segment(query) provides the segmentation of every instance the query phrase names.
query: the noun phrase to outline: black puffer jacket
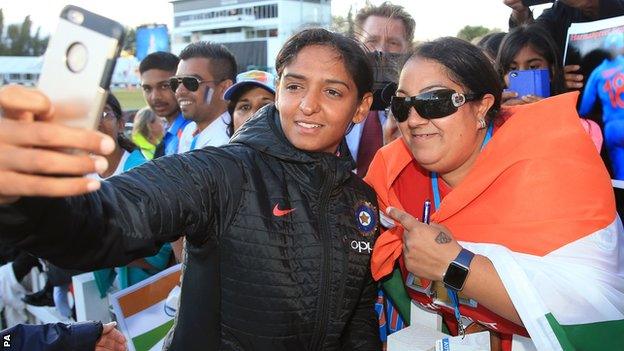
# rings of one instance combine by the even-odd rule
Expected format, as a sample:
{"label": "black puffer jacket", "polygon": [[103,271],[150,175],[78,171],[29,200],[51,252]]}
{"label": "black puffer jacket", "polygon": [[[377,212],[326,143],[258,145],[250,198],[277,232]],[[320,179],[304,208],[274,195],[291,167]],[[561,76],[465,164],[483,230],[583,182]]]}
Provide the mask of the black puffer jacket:
{"label": "black puffer jacket", "polygon": [[376,295],[369,268],[370,250],[376,235],[377,211],[375,193],[351,172],[354,164],[344,144],[341,148],[342,156],[320,153],[307,153],[294,148],[284,137],[275,107],[268,106],[236,134],[229,145],[161,158],[104,182],[101,190],[90,195],[66,199],[24,199],[0,210],[0,238],[63,266],[84,269],[125,264],[136,258],[155,254],[160,245],[185,233],[187,240],[187,259],[183,277],[181,301],[175,327],[168,340],[170,350],[380,350],[374,303]]}

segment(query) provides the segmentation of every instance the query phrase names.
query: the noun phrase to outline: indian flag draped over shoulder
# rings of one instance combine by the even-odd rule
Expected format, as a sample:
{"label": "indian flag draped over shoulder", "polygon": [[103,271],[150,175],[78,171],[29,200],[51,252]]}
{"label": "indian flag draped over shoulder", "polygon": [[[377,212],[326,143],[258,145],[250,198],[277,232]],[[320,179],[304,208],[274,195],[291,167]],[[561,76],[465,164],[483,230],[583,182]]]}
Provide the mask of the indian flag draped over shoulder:
{"label": "indian flag draped over shoulder", "polygon": [[[624,342],[624,232],[616,211],[610,178],[592,142],[581,126],[575,108],[578,94],[573,93],[550,98],[537,103],[514,107],[505,112],[506,120],[480,154],[473,168],[464,180],[444,198],[432,221],[446,225],[465,248],[489,258],[495,267],[535,346],[540,350],[609,350],[622,349]],[[379,277],[391,272],[387,257],[396,257],[396,237],[382,235],[374,247],[372,265],[373,274]]]}

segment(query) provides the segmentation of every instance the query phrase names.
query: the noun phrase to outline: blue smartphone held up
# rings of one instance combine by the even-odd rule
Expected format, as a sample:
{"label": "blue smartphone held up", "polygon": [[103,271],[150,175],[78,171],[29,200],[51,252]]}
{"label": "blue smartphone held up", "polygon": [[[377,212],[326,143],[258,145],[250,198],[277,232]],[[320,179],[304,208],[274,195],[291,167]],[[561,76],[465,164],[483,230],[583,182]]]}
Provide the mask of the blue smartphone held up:
{"label": "blue smartphone held up", "polygon": [[522,70],[509,72],[509,90],[518,93],[518,97],[529,95],[539,96],[540,97],[550,97],[550,78],[549,69],[543,68],[544,69]]}

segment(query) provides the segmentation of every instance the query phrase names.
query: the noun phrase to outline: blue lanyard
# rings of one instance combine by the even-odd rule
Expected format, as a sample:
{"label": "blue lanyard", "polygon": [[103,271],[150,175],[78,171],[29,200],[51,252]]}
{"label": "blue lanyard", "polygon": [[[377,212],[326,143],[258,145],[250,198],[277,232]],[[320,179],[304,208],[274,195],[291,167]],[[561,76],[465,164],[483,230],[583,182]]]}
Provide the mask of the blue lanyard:
{"label": "blue lanyard", "polygon": [[[465,332],[463,324],[461,321],[461,314],[459,308],[459,299],[456,291],[452,289],[447,288],[447,292],[451,301],[452,306],[453,305],[455,317],[457,321],[459,334],[463,336]],[[438,180],[438,176],[436,172],[430,172],[430,176],[434,200],[435,211],[439,209],[441,201]],[[486,134],[481,146],[481,149],[483,149],[491,139],[493,132],[493,123],[490,123],[487,130]]]}
{"label": "blue lanyard", "polygon": [[193,137],[190,147],[190,150],[195,150],[198,138],[201,133],[199,133]]}

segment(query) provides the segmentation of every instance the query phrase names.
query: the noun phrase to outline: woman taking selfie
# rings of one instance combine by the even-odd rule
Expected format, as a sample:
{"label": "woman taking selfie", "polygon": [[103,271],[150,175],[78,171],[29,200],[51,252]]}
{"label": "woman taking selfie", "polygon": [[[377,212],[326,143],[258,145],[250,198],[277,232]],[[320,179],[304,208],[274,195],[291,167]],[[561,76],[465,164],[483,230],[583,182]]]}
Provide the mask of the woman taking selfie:
{"label": "woman taking selfie", "polygon": [[[403,67],[396,96],[392,98],[391,108],[403,137],[384,147],[377,154],[365,179],[378,193],[382,225],[386,228],[375,243],[372,260],[372,273],[376,280],[388,277],[397,264],[410,297],[426,309],[442,315],[445,324],[453,335],[489,330],[495,335],[495,349],[510,350],[512,340],[527,335],[539,350],[553,350],[568,346],[583,349],[615,348],[624,326],[624,266],[622,226],[616,212],[610,179],[590,139],[579,125],[575,108],[576,94],[566,94],[539,102],[500,110],[501,85],[495,70],[477,47],[456,38],[443,38],[418,46]],[[423,209],[430,200],[432,213],[430,225]]]}
{"label": "woman taking selfie", "polygon": [[[520,26],[512,29],[503,37],[496,59],[496,65],[507,88],[510,88],[510,71],[520,71],[546,69],[548,74],[549,87],[547,96],[554,96],[565,92],[565,82],[558,51],[553,39],[541,26],[533,24]],[[503,105],[513,105],[540,101],[542,97],[534,95],[519,96],[517,91],[507,90],[503,94]]]}
{"label": "woman taking selfie", "polygon": [[[169,350],[295,350],[312,349],[335,350],[379,350],[378,326],[374,309],[375,287],[370,274],[370,249],[376,236],[377,211],[374,192],[352,172],[353,162],[343,141],[348,125],[363,121],[372,101],[372,69],[361,47],[354,40],[322,29],[308,29],[290,37],[278,55],[276,65],[278,80],[275,106],[264,108],[262,114],[244,124],[227,146],[207,148],[161,158],[101,183],[83,179],[82,175],[106,165],[87,156],[61,153],[43,147],[69,147],[104,155],[111,151],[111,139],[98,133],[49,123],[50,105],[42,94],[11,86],[0,93],[0,106],[9,113],[0,122],[1,145],[30,155],[21,162],[0,159],[0,178],[10,182],[0,184],[0,200],[7,205],[0,207],[0,238],[62,265],[84,268],[127,264],[134,259],[156,253],[159,247],[185,233],[187,256],[176,323],[166,344]],[[46,174],[75,174],[61,179]],[[15,121],[34,116],[35,122]]]}

